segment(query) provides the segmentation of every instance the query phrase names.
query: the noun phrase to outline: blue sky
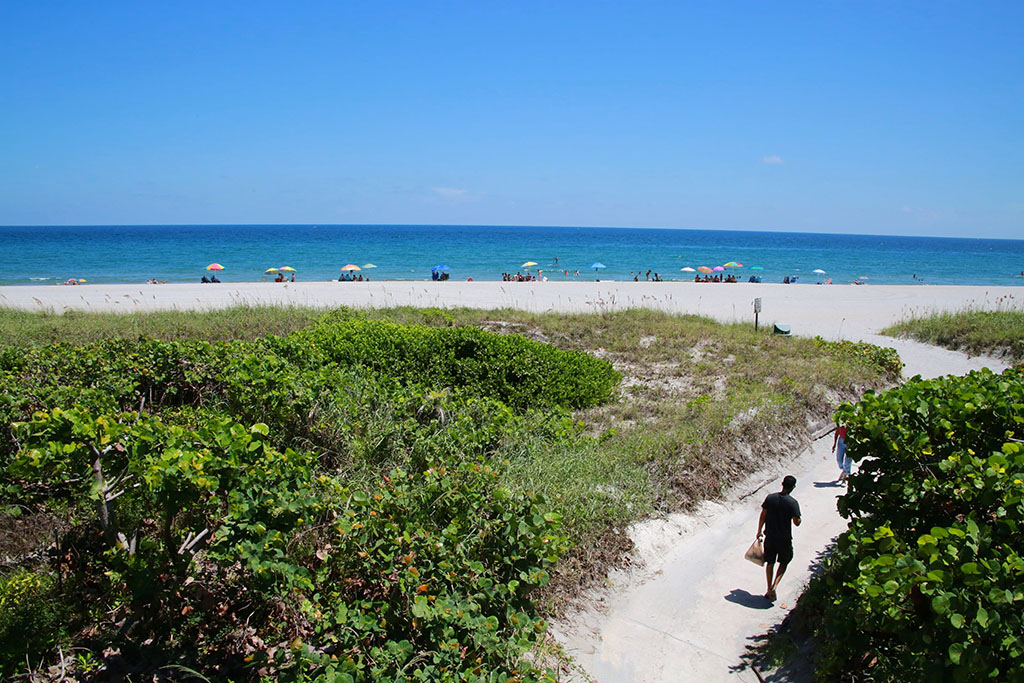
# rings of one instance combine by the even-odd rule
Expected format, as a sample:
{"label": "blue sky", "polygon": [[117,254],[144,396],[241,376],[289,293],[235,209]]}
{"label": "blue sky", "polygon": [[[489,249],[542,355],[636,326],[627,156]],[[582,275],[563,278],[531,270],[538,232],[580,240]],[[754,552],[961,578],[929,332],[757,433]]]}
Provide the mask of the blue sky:
{"label": "blue sky", "polygon": [[0,4],[0,224],[329,223],[521,224],[776,230],[1024,238],[1024,2],[988,2],[569,2],[106,2],[88,2],[7,2]]}

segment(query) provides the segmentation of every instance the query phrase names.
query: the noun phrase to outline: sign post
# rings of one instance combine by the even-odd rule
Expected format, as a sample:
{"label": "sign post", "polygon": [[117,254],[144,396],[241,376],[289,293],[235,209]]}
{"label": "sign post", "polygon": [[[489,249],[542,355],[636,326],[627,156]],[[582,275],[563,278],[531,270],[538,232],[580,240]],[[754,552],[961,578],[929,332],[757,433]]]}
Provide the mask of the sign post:
{"label": "sign post", "polygon": [[760,297],[754,299],[753,303],[755,316],[755,331],[759,330],[758,329],[758,315],[762,309],[762,301]]}

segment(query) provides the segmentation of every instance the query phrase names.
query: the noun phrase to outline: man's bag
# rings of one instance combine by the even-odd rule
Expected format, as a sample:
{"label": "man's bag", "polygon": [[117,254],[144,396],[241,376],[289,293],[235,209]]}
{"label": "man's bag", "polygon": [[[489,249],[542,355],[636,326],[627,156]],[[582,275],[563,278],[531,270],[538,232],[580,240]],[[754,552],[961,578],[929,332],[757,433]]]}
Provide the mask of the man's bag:
{"label": "man's bag", "polygon": [[754,541],[745,553],[744,558],[749,561],[760,566],[765,564],[763,547],[761,542],[759,539]]}

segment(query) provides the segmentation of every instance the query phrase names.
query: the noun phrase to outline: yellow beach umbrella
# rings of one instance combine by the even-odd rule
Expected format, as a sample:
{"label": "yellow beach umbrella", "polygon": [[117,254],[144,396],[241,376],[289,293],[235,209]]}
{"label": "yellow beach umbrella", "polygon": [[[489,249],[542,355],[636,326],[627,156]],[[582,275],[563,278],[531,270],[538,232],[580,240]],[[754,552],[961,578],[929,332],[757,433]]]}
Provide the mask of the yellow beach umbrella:
{"label": "yellow beach umbrella", "polygon": [[537,262],[529,261],[528,261],[519,266],[522,268],[527,268],[538,265]]}
{"label": "yellow beach umbrella", "polygon": [[359,266],[352,264],[347,264],[340,269],[343,271],[358,271],[363,270]]}
{"label": "yellow beach umbrella", "polygon": [[272,267],[265,270],[265,274],[274,274],[278,272],[277,268]]}

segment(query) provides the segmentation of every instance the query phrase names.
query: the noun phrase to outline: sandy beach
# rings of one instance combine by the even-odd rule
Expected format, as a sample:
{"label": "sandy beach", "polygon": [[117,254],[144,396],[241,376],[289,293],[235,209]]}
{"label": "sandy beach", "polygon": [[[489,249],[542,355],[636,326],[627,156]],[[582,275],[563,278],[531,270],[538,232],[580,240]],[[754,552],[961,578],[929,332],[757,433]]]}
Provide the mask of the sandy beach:
{"label": "sandy beach", "polygon": [[968,307],[988,309],[1024,308],[1024,287],[864,285],[795,285],[748,283],[735,284],[678,282],[477,282],[381,281],[377,282],[300,282],[283,284],[268,282],[205,284],[38,286],[0,286],[0,305],[23,310],[62,312],[67,310],[128,312],[164,310],[211,310],[237,305],[286,305],[330,308],[342,305],[358,308],[400,306],[435,307],[510,308],[540,312],[607,312],[632,308],[644,308],[712,317],[721,321],[753,321],[753,299],[762,298],[761,323],[788,323],[795,334],[838,338],[860,333],[872,333],[903,317],[938,310],[956,310]]}

